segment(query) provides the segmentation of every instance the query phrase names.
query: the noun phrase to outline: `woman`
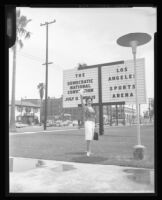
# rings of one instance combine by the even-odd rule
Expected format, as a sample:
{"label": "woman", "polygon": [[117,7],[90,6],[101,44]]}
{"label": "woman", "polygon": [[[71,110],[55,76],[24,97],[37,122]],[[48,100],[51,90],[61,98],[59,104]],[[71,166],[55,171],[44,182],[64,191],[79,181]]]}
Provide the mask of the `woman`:
{"label": "woman", "polygon": [[80,96],[83,109],[84,113],[85,129],[85,138],[87,146],[87,156],[90,156],[91,152],[91,140],[93,140],[94,133],[95,127],[95,120],[96,114],[95,116],[95,111],[92,107],[92,99],[90,97],[86,99],[86,106],[84,105],[83,100],[83,92],[85,91],[81,90],[80,92]]}

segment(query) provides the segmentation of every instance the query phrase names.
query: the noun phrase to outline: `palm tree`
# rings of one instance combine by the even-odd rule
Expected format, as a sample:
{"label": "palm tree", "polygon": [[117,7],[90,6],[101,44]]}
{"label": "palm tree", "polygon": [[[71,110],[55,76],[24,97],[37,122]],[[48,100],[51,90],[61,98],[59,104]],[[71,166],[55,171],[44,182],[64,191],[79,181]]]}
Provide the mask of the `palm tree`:
{"label": "palm tree", "polygon": [[[44,94],[45,86],[45,84],[43,83],[39,83],[37,87],[37,88],[39,91],[39,93],[41,102],[40,106],[41,105],[40,107],[42,111],[42,102]],[[42,118],[41,113],[42,113],[40,110],[40,125],[42,122]]]}
{"label": "palm tree", "polygon": [[15,44],[12,48],[13,52],[13,64],[12,81],[12,92],[11,109],[10,127],[10,130],[14,132],[16,131],[15,118],[15,93],[16,75],[16,61],[17,45],[19,45],[21,49],[23,47],[23,43],[21,39],[22,38],[26,39],[30,38],[31,33],[26,30],[25,28],[27,25],[31,20],[26,18],[28,17],[21,15],[20,10],[17,10],[16,13],[16,40]]}

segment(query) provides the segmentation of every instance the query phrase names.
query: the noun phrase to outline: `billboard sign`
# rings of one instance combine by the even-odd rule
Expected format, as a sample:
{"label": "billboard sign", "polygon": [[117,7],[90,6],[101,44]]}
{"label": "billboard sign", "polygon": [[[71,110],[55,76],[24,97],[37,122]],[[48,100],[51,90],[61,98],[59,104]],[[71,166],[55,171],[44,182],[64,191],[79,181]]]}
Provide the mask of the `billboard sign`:
{"label": "billboard sign", "polygon": [[[136,102],[135,83],[134,64],[133,60],[128,60],[123,62],[123,64],[117,64],[106,66],[101,67],[102,73],[102,101],[103,103],[112,102],[124,102],[129,104],[134,103]],[[145,78],[145,62],[144,58],[142,58],[136,60],[137,78],[137,80],[138,102],[141,104],[145,104],[146,102]]]}
{"label": "billboard sign", "polygon": [[81,103],[79,92],[82,89],[86,90],[85,91],[84,99],[89,96],[93,98],[93,103],[98,103],[98,70],[97,68],[93,68],[91,69],[78,70],[76,69],[64,70],[63,73],[63,106],[64,108],[73,107],[78,107],[78,104],[82,104]]}
{"label": "billboard sign", "polygon": [[[80,70],[76,69],[64,70],[63,73],[63,108],[77,107],[81,102],[79,92],[81,89],[85,89],[84,99],[89,96],[93,98],[93,103],[99,103],[99,94],[98,87],[99,89],[98,71],[98,67],[101,67],[101,71],[102,97],[102,103],[111,103],[124,102],[130,104],[136,103],[135,83],[134,64],[133,60],[129,60],[119,62],[121,61],[111,63],[107,63],[102,66],[102,64],[93,66],[87,66],[87,70],[86,68]],[[137,78],[137,82],[138,100],[139,104],[145,104],[146,102],[145,76],[145,62],[144,58],[136,59]]]}

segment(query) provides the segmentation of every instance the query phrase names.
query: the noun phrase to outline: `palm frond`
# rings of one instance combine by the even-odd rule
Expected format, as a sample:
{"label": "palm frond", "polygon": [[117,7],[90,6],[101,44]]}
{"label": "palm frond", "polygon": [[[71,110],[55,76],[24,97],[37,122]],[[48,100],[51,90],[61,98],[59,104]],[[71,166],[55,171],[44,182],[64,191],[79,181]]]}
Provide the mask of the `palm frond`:
{"label": "palm frond", "polygon": [[31,35],[31,32],[26,32],[25,37],[25,39],[29,39]]}
{"label": "palm frond", "polygon": [[38,88],[44,88],[44,83],[39,83],[37,87]]}
{"label": "palm frond", "polygon": [[17,41],[17,45],[18,44],[20,48],[23,48],[23,43],[21,39],[18,39]]}
{"label": "palm frond", "polygon": [[17,32],[19,35],[21,37],[25,35],[27,31],[23,28],[21,27],[19,28],[18,26],[17,31]]}
{"label": "palm frond", "polygon": [[41,85],[40,86],[40,82],[37,86],[38,89],[40,89]]}
{"label": "palm frond", "polygon": [[39,90],[39,94],[41,99],[43,99],[44,93],[44,83],[39,83],[37,87]]}
{"label": "palm frond", "polygon": [[25,16],[21,16],[18,21],[18,26],[19,26],[23,28],[25,28],[30,21],[33,21],[31,19],[27,19],[27,17]]}
{"label": "palm frond", "polygon": [[21,39],[23,36],[25,40],[26,39],[30,38],[31,34],[31,32],[27,31],[25,28],[27,25],[31,20],[32,19],[27,19],[27,17],[22,15],[21,16],[21,12],[20,9],[16,11],[16,15],[17,17],[16,22],[17,26],[16,24],[17,38],[17,42],[19,45],[21,49],[23,46],[23,44]]}
{"label": "palm frond", "polygon": [[19,22],[22,28],[23,26],[23,29],[26,25],[27,21],[27,17],[25,16],[21,16],[19,20]]}
{"label": "palm frond", "polygon": [[27,24],[26,25],[31,21],[32,21],[32,19],[28,19],[30,20],[27,20]]}

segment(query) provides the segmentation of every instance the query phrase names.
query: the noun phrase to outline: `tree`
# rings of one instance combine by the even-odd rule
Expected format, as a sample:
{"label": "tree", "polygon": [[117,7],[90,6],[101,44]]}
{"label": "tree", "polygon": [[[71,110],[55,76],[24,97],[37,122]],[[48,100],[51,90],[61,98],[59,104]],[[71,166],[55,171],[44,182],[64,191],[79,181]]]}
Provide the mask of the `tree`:
{"label": "tree", "polygon": [[37,87],[37,88],[39,91],[40,98],[41,102],[40,107],[40,123],[42,123],[42,117],[41,115],[42,111],[41,113],[42,108],[42,104],[44,93],[45,88],[45,84],[43,83],[39,83]]}
{"label": "tree", "polygon": [[16,13],[16,39],[15,44],[12,48],[13,52],[13,64],[12,81],[12,92],[11,107],[11,111],[10,126],[10,130],[14,132],[16,131],[15,118],[15,94],[16,76],[16,61],[17,47],[18,45],[21,49],[23,46],[22,38],[26,39],[30,38],[31,33],[26,30],[25,28],[27,25],[31,20],[32,19],[27,19],[27,17],[22,15],[21,14],[20,10],[17,10]]}
{"label": "tree", "polygon": [[78,63],[77,67],[78,69],[82,69],[82,67],[86,67],[88,65],[85,63]]}

